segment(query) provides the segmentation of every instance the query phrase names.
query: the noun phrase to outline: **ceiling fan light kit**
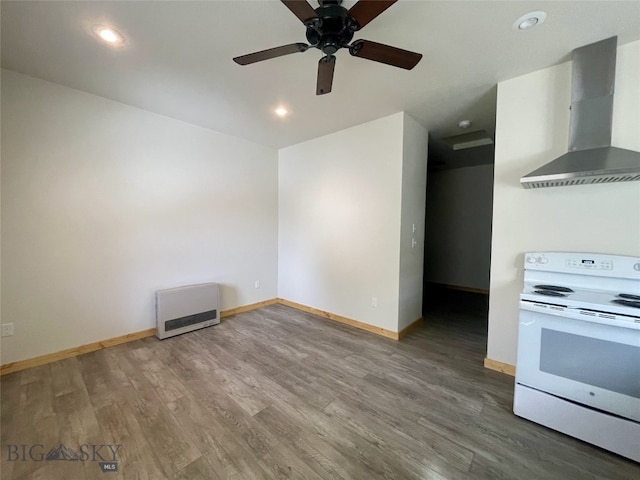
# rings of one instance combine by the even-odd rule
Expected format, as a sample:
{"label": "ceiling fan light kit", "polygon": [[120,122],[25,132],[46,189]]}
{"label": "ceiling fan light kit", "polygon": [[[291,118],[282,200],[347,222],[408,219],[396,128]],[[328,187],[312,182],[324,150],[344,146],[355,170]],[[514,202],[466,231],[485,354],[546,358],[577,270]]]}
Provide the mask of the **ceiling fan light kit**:
{"label": "ceiling fan light kit", "polygon": [[413,68],[422,58],[421,54],[366,40],[357,40],[350,44],[354,34],[394,4],[398,0],[359,0],[349,11],[342,6],[342,0],[319,0],[319,7],[314,10],[306,0],[280,0],[306,26],[306,38],[309,43],[296,43],[268,49],[233,58],[238,65],[246,65],[294,53],[302,53],[313,47],[322,51],[324,55],[319,61],[316,94],[321,95],[331,92],[336,59],[334,54],[344,47],[354,56],[409,70]]}

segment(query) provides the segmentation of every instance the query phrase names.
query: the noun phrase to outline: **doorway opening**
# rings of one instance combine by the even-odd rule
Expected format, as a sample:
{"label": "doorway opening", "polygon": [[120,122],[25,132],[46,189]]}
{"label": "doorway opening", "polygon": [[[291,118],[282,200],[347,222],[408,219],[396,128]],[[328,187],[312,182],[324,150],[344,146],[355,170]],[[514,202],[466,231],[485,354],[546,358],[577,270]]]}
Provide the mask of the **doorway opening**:
{"label": "doorway opening", "polygon": [[493,198],[494,143],[455,150],[446,139],[435,139],[430,136],[426,200],[426,230],[424,261],[423,316],[426,322],[436,323],[441,327],[451,331],[451,335],[465,335],[469,338],[474,337],[486,354],[487,341]]}

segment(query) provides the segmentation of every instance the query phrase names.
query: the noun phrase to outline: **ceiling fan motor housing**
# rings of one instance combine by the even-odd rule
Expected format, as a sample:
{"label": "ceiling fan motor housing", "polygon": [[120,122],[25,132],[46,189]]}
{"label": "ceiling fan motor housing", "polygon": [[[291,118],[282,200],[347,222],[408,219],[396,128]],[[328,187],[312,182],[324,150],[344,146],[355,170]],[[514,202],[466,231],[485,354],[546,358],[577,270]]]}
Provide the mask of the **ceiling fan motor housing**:
{"label": "ceiling fan motor housing", "polygon": [[315,10],[317,17],[308,21],[307,26],[306,37],[310,45],[317,48],[327,55],[331,55],[341,48],[346,47],[352,39],[358,27],[357,21],[349,15],[348,11],[340,5],[341,1],[333,1],[329,0],[320,2],[321,5]]}

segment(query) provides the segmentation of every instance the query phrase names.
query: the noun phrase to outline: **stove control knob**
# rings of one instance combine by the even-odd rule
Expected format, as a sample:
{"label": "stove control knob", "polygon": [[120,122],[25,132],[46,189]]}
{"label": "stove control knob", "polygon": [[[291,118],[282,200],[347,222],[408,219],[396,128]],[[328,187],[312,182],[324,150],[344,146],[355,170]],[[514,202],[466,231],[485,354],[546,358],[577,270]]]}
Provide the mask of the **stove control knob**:
{"label": "stove control knob", "polygon": [[633,268],[635,268],[633,269],[640,272],[640,262],[638,263],[636,263]]}
{"label": "stove control knob", "polygon": [[549,260],[545,257],[539,257],[538,260],[539,263],[543,264],[547,264]]}
{"label": "stove control knob", "polygon": [[537,259],[536,258],[532,256],[528,256],[526,260],[528,262],[526,263],[532,264],[537,263]]}

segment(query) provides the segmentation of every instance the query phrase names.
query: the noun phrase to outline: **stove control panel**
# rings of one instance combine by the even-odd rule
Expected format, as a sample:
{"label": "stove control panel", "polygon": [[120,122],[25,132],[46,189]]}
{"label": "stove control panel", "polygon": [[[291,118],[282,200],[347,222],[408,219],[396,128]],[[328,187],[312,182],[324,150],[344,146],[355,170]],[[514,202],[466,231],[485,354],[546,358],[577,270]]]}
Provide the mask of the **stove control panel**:
{"label": "stove control panel", "polygon": [[569,258],[566,263],[567,267],[574,268],[590,270],[613,270],[613,262],[610,260],[597,260],[590,258]]}
{"label": "stove control panel", "polygon": [[548,259],[544,254],[540,254],[536,256],[535,254],[527,254],[526,257],[526,263],[530,264],[534,264],[545,265],[550,262],[549,261]]}
{"label": "stove control panel", "polygon": [[640,280],[640,257],[636,257],[608,254],[573,252],[527,252],[524,258],[524,270],[540,271],[551,273],[562,273],[631,280]]}

